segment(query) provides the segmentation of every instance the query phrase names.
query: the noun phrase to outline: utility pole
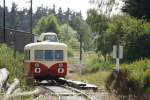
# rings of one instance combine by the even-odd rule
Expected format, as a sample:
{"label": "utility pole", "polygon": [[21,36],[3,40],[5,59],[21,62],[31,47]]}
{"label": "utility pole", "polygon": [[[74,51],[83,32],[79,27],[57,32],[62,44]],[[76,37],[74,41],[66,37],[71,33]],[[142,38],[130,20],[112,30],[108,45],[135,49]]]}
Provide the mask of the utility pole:
{"label": "utility pole", "polygon": [[80,64],[82,64],[82,36],[80,32]]}
{"label": "utility pole", "polygon": [[82,74],[82,34],[80,32],[80,77]]}
{"label": "utility pole", "polygon": [[3,40],[4,44],[6,41],[6,37],[5,24],[5,0],[3,0]]}
{"label": "utility pole", "polygon": [[32,43],[32,0],[30,2],[30,36],[31,40],[30,40]]}

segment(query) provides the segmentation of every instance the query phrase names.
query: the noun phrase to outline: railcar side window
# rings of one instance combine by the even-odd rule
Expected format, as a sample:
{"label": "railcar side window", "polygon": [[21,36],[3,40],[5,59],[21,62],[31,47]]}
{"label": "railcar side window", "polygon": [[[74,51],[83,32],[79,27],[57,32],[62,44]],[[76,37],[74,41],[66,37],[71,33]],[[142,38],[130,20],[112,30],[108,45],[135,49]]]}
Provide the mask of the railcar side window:
{"label": "railcar side window", "polygon": [[53,55],[53,51],[51,50],[45,50],[45,60],[50,61],[52,61],[54,59]]}
{"label": "railcar side window", "polygon": [[58,61],[63,61],[63,50],[55,50],[55,60]]}
{"label": "railcar side window", "polygon": [[35,50],[34,52],[34,56],[35,60],[43,60],[44,58],[43,53],[45,52],[42,50]]}
{"label": "railcar side window", "polygon": [[30,50],[26,50],[25,53],[25,60],[30,60]]}

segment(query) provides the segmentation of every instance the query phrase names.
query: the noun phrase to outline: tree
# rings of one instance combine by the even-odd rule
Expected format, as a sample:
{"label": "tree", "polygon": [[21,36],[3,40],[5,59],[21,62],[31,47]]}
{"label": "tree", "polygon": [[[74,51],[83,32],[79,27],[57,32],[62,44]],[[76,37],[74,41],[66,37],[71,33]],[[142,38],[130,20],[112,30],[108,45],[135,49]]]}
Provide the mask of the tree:
{"label": "tree", "polygon": [[150,11],[149,13],[150,9],[150,5],[149,7],[150,1],[150,0],[124,0],[124,4],[125,3],[122,9],[122,11],[127,13],[131,15],[132,16],[142,19],[146,19],[146,20],[150,21]]}
{"label": "tree", "polygon": [[59,23],[62,23],[63,15],[62,9],[61,6],[58,10],[57,18]]}
{"label": "tree", "polygon": [[150,54],[148,53],[150,49],[150,32],[150,24],[146,22],[143,20],[138,20],[132,17],[128,16],[114,16],[112,19],[111,23],[109,23],[108,28],[106,31],[105,37],[107,42],[107,47],[109,48],[109,52],[111,53],[113,45],[119,44],[124,46],[124,56],[125,60],[130,61],[130,62],[133,61],[138,60],[142,58],[150,58]]}
{"label": "tree", "polygon": [[63,42],[65,42],[71,39],[71,37],[77,38],[77,33],[71,26],[67,24],[63,24],[62,26],[61,24],[61,30],[59,36]]}
{"label": "tree", "polygon": [[94,44],[96,48],[96,52],[103,55],[105,58],[105,62],[106,60],[106,56],[108,53],[108,48],[106,47],[105,32],[108,26],[108,18],[104,15],[98,13],[96,9],[91,9],[87,12],[88,16],[86,20],[91,27],[93,34],[94,38],[95,36],[94,41],[94,42],[93,46]]}
{"label": "tree", "polygon": [[91,28],[87,23],[86,21],[82,20],[80,16],[77,16],[73,17],[73,18],[71,22],[71,26],[76,30],[78,34],[76,35],[79,37],[77,37],[80,42],[80,38],[81,40],[82,44],[83,42],[83,47],[85,50],[89,50],[91,45],[92,39],[92,34],[91,36],[92,31],[91,33]]}
{"label": "tree", "polygon": [[42,17],[38,22],[34,30],[35,35],[36,34],[40,34],[44,32],[54,32],[58,34],[60,32],[60,28],[57,22],[57,20],[55,16],[54,15],[50,15],[46,17]]}
{"label": "tree", "polygon": [[53,8],[52,11],[54,15],[56,15],[55,6],[55,4],[53,4]]}
{"label": "tree", "polygon": [[101,53],[104,57],[106,62],[106,56],[109,52],[109,50],[107,46],[107,42],[105,38],[105,32],[107,28],[107,25],[109,22],[110,17],[112,13],[112,9],[116,6],[116,4],[115,0],[90,0],[90,3],[94,5],[96,7],[92,9],[90,9],[87,13],[88,15],[87,20],[88,24],[92,27],[92,31],[94,34],[95,35],[96,35],[95,41],[94,43],[96,48],[96,52],[100,54],[101,56]]}
{"label": "tree", "polygon": [[[0,19],[3,19],[3,9],[0,5]],[[3,20],[0,20],[0,27],[4,26],[3,25]]]}
{"label": "tree", "polygon": [[17,18],[17,5],[14,3],[12,3],[12,6],[9,19],[9,23],[10,23],[9,27],[13,29],[17,29],[17,23],[18,25]]}

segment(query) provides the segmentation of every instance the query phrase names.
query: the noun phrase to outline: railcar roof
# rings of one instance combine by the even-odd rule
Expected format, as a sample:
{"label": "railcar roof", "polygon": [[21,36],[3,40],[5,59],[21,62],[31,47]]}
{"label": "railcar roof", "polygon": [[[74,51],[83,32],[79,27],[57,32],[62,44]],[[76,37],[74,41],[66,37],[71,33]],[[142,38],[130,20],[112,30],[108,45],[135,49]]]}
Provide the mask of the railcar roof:
{"label": "railcar roof", "polygon": [[43,33],[40,35],[58,35],[56,33],[50,32],[45,32],[47,33]]}
{"label": "railcar roof", "polygon": [[27,44],[24,48],[25,49],[38,48],[44,48],[53,47],[58,48],[56,47],[63,48],[67,48],[67,45],[63,43],[57,42],[52,42],[42,41],[44,42],[39,42]]}

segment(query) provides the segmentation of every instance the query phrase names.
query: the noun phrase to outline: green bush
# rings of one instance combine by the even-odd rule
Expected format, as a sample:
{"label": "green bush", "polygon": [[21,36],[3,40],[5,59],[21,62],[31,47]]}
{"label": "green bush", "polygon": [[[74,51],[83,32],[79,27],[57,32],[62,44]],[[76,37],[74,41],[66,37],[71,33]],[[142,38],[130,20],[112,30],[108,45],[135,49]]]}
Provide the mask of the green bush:
{"label": "green bush", "polygon": [[136,100],[138,98],[142,98],[146,100],[148,97],[148,95],[150,91],[150,60],[147,59],[145,60],[138,61],[128,65],[129,66],[122,66],[122,68],[119,72],[115,71],[113,71],[111,75],[108,78],[106,82],[106,88],[110,91],[115,91],[116,94],[121,95],[130,95],[135,96]]}
{"label": "green bush", "polygon": [[10,73],[9,77],[9,81],[11,81],[15,78],[19,78],[21,81],[22,82],[24,81],[22,80],[24,72],[23,71],[23,62],[24,56],[21,54],[17,52],[16,55],[15,59],[14,56],[14,51],[10,48],[9,48],[5,45],[4,44],[0,44],[0,68],[2,68],[6,67]]}
{"label": "green bush", "polygon": [[92,54],[91,52],[90,54],[86,54],[85,58],[84,56],[85,60],[85,64],[86,64],[88,68],[87,67],[88,72],[93,72],[91,73],[99,71],[102,70],[100,71],[105,71],[112,70],[113,69],[112,64],[112,62],[108,61],[106,61],[105,63],[104,58],[103,56],[98,56],[98,55],[94,53]]}

